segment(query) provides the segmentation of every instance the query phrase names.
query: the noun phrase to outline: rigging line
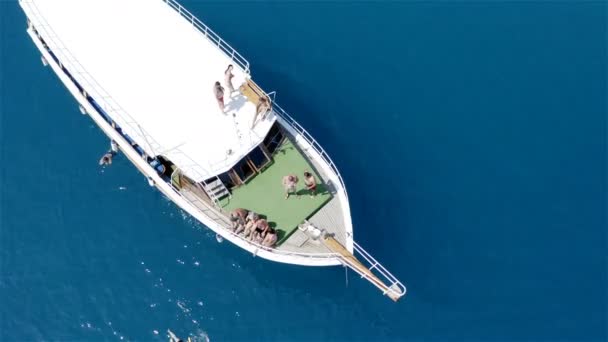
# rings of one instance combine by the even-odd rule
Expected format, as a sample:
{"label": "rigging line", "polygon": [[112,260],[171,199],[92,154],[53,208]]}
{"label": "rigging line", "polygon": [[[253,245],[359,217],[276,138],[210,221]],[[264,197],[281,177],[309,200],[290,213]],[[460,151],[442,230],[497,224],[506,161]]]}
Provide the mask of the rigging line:
{"label": "rigging line", "polygon": [[155,158],[157,156],[156,152],[152,147],[152,146],[148,140],[146,136],[146,135],[143,130],[139,124],[135,123],[140,131],[144,140],[154,155]]}
{"label": "rigging line", "polygon": [[345,272],[345,286],[348,287],[348,268],[345,264],[344,266]]}
{"label": "rigging line", "polygon": [[183,142],[175,146],[164,150],[159,153],[160,154],[165,154],[174,150],[180,149],[179,148],[182,146],[186,144],[186,142]]}

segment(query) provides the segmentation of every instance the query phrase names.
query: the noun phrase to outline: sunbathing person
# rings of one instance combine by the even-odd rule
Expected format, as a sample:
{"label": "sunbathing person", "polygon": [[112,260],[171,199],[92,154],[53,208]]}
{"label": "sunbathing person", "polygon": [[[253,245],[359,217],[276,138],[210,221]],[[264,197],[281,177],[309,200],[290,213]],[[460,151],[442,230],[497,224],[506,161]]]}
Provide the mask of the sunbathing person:
{"label": "sunbathing person", "polygon": [[244,229],[244,235],[246,238],[250,236],[253,232],[254,228],[255,230],[256,223],[259,219],[259,215],[256,213],[252,211],[250,211],[246,219],[246,223]]}
{"label": "sunbathing person", "polygon": [[253,221],[257,221],[259,219],[259,215],[255,212],[254,211],[250,211],[246,217],[246,222]]}
{"label": "sunbathing person", "polygon": [[272,247],[276,244],[277,240],[277,235],[276,231],[272,228],[269,228],[262,242],[262,245],[268,247]]}
{"label": "sunbathing person", "polygon": [[296,185],[298,181],[298,177],[292,174],[291,174],[283,177],[282,182],[285,192],[285,199],[289,199],[288,198],[291,193],[296,194],[297,198],[298,196],[296,190]]}
{"label": "sunbathing person", "polygon": [[264,239],[265,235],[266,234],[263,234],[257,230],[255,230],[252,236],[251,241],[257,244],[261,244]]}
{"label": "sunbathing person", "polygon": [[257,243],[261,243],[265,237],[268,230],[270,228],[268,223],[267,220],[263,219],[258,219],[253,226],[253,228],[250,233],[250,240],[255,242]]}
{"label": "sunbathing person", "polygon": [[231,227],[233,231],[238,234],[238,233],[244,229],[245,221],[248,214],[247,210],[242,208],[238,208],[233,210],[230,214]]}

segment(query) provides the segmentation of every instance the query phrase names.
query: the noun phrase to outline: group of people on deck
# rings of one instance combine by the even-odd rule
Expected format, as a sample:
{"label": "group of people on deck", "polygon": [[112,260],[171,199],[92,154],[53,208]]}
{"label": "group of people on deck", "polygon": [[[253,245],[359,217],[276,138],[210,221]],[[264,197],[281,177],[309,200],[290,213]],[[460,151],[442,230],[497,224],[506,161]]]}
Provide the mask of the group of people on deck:
{"label": "group of people on deck", "polygon": [[[231,229],[235,234],[243,236],[246,239],[266,247],[274,247],[278,239],[277,231],[269,225],[268,221],[253,211],[242,208],[236,208],[230,214]],[[283,177],[282,181],[285,192],[285,199],[288,199],[291,193],[299,197],[296,188],[298,181],[298,177],[292,173]],[[311,198],[316,195],[317,183],[314,175],[308,171],[304,171],[304,183]]]}
{"label": "group of people on deck", "polygon": [[[296,195],[296,198],[300,198],[296,188],[298,181],[299,181],[297,176],[293,174],[290,174],[283,177],[282,182],[285,192],[285,199],[288,199],[291,194]],[[313,174],[308,171],[303,172],[304,178],[304,184],[309,193],[311,198],[316,195],[317,182]]]}
{"label": "group of people on deck", "polygon": [[230,213],[231,228],[234,233],[238,235],[242,235],[251,241],[266,247],[273,247],[276,243],[278,238],[276,230],[271,227],[266,219],[263,218],[258,214],[253,211],[249,211],[242,208],[237,208]]}
{"label": "group of people on deck", "polygon": [[[218,80],[214,85],[213,91],[216,99],[218,103],[219,107],[222,112],[225,112],[224,93],[224,89]],[[229,93],[227,94],[231,95],[235,91],[234,87],[232,83],[232,79],[234,76],[233,72],[232,74],[233,66],[231,63],[227,68],[224,73],[225,79],[225,83]]]}
{"label": "group of people on deck", "polygon": [[[260,97],[257,102],[255,115],[251,125],[252,130],[255,125],[258,116],[262,113],[262,119],[264,119],[267,113],[270,108],[269,100],[265,97]],[[219,81],[216,81],[213,88],[213,91],[215,98],[222,113],[226,113],[224,97],[225,93],[225,89],[224,88]],[[228,90],[228,95],[231,96],[236,90],[233,85],[232,80],[234,76],[233,72],[234,66],[230,63],[224,73],[224,82]]]}

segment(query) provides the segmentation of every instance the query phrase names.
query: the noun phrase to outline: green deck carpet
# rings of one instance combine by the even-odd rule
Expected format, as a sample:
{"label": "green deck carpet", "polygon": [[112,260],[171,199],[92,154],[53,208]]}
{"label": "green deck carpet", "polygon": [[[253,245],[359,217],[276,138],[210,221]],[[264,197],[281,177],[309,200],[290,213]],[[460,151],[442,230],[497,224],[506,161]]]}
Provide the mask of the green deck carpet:
{"label": "green deck carpet", "polygon": [[[331,195],[322,183],[317,185],[317,194],[313,199],[309,196],[303,181],[303,171],[311,171],[319,182],[320,178],[302,154],[297,150],[289,139],[285,139],[282,145],[274,152],[272,164],[246,184],[234,190],[231,199],[227,197],[221,200],[221,205],[225,210],[230,211],[236,208],[243,208],[254,211],[266,217],[270,225],[278,230],[278,243],[284,242],[303,220],[310,217],[331,199]],[[297,187],[299,198],[292,194],[286,201],[284,197],[284,190],[282,184],[282,177],[289,174],[296,174],[299,180]]]}

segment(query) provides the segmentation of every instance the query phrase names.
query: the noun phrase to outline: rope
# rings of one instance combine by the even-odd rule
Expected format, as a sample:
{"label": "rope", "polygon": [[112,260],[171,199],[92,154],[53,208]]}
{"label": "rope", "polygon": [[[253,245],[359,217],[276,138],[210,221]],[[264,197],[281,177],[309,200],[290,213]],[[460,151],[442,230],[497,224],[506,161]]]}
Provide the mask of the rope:
{"label": "rope", "polygon": [[348,287],[348,268],[345,264],[344,266],[345,272],[345,286]]}

